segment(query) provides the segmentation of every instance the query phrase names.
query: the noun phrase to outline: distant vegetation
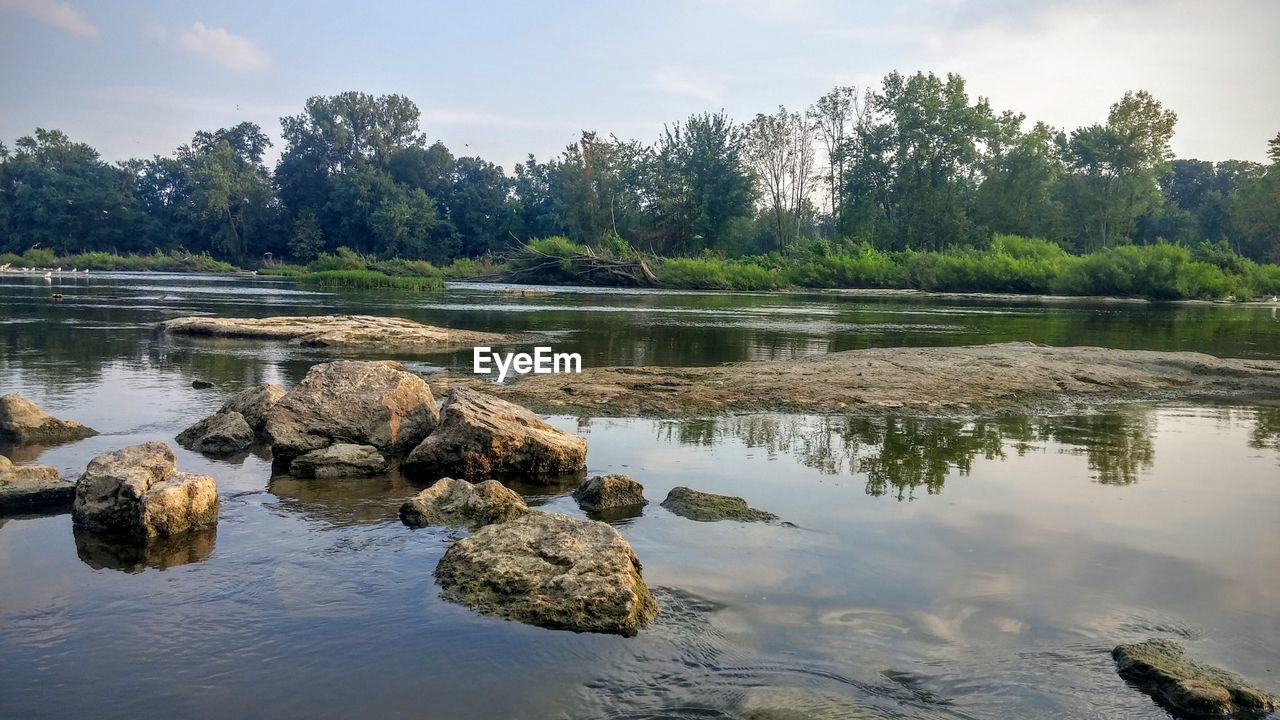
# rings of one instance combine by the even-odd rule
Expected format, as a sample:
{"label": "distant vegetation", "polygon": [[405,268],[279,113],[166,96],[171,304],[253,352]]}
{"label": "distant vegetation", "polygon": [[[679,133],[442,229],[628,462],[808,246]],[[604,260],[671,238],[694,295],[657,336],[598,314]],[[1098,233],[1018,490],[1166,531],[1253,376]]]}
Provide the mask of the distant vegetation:
{"label": "distant vegetation", "polygon": [[[282,119],[283,149],[274,167],[265,163],[270,138],[253,122],[199,133],[171,155],[108,164],[92,147],[43,128],[0,149],[0,254],[15,264],[103,269],[214,270],[261,266],[298,275],[304,282],[405,287],[424,283],[386,278],[492,275],[516,267],[533,239],[590,249],[612,258],[621,246],[645,253],[663,285],[682,287],[910,287],[938,290],[1110,293],[1156,297],[1244,297],[1275,291],[1273,264],[1280,261],[1280,135],[1270,142],[1267,163],[1174,159],[1170,147],[1177,116],[1144,90],[1124,94],[1099,123],[1073,129],[1053,128],[971,97],[961,77],[894,73],[873,88],[836,87],[801,113],[782,108],[739,123],[723,113],[702,113],[671,124],[651,143],[588,132],[554,158],[521,162],[510,173],[478,157],[456,157],[442,143],[427,143],[417,106],[405,96],[351,93],[311,98],[299,114]],[[589,281],[604,282],[616,269],[602,261]],[[559,282],[583,282],[580,269],[561,269]],[[537,274],[555,275],[555,267],[538,265]]]}

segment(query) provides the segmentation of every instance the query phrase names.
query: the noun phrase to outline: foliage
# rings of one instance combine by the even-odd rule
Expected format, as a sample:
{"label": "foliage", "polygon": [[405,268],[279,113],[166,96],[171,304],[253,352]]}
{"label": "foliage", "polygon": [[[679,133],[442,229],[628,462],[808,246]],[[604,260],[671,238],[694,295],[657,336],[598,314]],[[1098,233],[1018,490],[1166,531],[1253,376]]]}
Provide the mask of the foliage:
{"label": "foliage", "polygon": [[373,270],[326,270],[317,272],[311,272],[298,276],[299,282],[312,286],[360,289],[384,288],[420,291],[441,291],[444,286],[443,281],[439,276],[391,275]]}

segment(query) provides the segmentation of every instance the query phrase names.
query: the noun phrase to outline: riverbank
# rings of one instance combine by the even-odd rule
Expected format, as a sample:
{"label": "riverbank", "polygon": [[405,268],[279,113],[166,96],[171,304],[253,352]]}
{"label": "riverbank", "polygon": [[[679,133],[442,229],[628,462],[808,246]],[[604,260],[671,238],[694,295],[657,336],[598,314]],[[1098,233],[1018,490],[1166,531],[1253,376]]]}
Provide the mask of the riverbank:
{"label": "riverbank", "polygon": [[[1199,353],[1122,350],[1088,347],[1049,347],[1027,343],[1003,343],[977,346],[854,350],[783,361],[742,362],[712,367],[591,367],[576,375],[526,375],[504,386],[485,386],[489,392],[545,412],[669,416],[766,411],[867,414],[903,413],[958,414],[975,412],[1024,413],[1134,400],[1212,397],[1245,397],[1280,400],[1280,361],[1222,359]],[[431,379],[434,391],[442,392],[452,385],[479,386],[487,381],[478,376],[442,374]]]}

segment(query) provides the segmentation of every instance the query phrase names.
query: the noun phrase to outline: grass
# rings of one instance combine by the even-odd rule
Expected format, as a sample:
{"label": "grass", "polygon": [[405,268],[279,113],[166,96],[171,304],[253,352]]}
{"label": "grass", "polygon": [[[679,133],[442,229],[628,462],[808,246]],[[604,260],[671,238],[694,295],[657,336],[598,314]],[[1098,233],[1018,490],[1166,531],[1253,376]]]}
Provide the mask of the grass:
{"label": "grass", "polygon": [[389,275],[378,271],[367,270],[328,270],[312,272],[297,276],[300,283],[311,286],[337,288],[384,288],[420,291],[443,291],[444,285],[442,278],[438,276],[405,276]]}
{"label": "grass", "polygon": [[[947,292],[976,292],[1138,297],[1160,300],[1197,299],[1228,299],[1243,300],[1280,294],[1280,265],[1259,264],[1242,257],[1221,244],[1205,244],[1195,249],[1164,243],[1115,247],[1084,255],[1070,254],[1054,243],[1041,239],[998,234],[986,249],[967,248],[939,252],[878,250],[869,244],[812,240],[799,243],[785,254],[775,253],[731,259],[710,254],[684,258],[653,258],[649,263],[663,288],[752,291],[794,288],[884,288]],[[558,237],[533,241],[528,245],[538,252],[521,254],[509,261],[508,268],[526,267],[536,259],[544,269],[528,281],[547,284],[571,282],[578,276],[567,266],[545,263],[547,256],[565,258],[587,248]]]}
{"label": "grass", "polygon": [[199,272],[204,273],[236,272],[240,269],[229,263],[215,259],[206,254],[195,254],[174,250],[164,253],[123,255],[106,252],[91,252],[60,256],[46,249],[37,248],[20,255],[9,253],[0,254],[0,266],[7,263],[16,267],[82,269],[101,271]]}

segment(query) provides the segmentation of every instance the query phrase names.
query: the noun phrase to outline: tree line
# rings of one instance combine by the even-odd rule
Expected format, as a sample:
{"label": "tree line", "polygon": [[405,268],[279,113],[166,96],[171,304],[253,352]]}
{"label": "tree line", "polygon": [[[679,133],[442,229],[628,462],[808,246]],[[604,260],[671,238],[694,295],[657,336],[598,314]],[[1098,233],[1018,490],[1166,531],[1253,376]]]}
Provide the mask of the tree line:
{"label": "tree line", "polygon": [[668,125],[652,143],[586,131],[558,155],[541,161],[532,156],[509,172],[479,157],[458,156],[422,131],[419,109],[408,97],[351,92],[309,99],[300,113],[280,120],[284,146],[273,168],[263,160],[273,143],[254,122],[200,133],[170,155],[108,164],[95,149],[56,130],[41,129],[0,148],[0,252],[20,254],[39,247],[60,254],[88,251],[131,253],[183,250],[246,265],[267,257],[304,262],[341,247],[381,258],[421,259],[437,263],[498,252],[532,238],[563,236],[582,244],[624,241],[634,248],[664,256],[784,254],[814,238],[848,241],[887,251],[986,248],[1000,233],[1042,238],[1075,253],[1130,244],[1214,244],[1260,262],[1280,262],[1280,133],[1269,144],[1269,163],[1175,159],[1169,147],[1178,117],[1145,91],[1127,93],[1111,107],[1105,121],[1066,132],[970,97],[961,76],[894,73],[875,88],[836,87],[802,112],[781,108],[740,123],[722,112],[701,113]]}

